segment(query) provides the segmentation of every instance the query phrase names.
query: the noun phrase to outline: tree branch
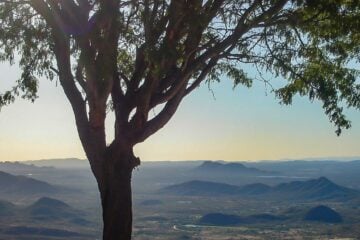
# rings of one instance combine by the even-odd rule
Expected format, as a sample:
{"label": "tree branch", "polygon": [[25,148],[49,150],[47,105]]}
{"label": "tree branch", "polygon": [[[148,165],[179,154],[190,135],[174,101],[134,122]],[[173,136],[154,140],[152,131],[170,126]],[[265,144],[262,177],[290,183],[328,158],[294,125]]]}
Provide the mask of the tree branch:
{"label": "tree branch", "polygon": [[136,138],[135,136],[134,143],[144,142],[147,138],[160,129],[169,121],[176,111],[184,95],[184,91],[185,89],[183,86],[183,89],[177,93],[175,97],[168,101],[164,107],[158,115],[146,123],[144,127],[139,131],[135,132]]}

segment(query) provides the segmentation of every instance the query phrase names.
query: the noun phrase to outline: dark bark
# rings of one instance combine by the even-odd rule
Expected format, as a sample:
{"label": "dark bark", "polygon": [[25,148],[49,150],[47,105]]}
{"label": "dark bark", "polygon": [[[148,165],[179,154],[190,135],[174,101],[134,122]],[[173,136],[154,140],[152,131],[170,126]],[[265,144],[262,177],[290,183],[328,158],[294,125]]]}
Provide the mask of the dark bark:
{"label": "dark bark", "polygon": [[109,150],[110,154],[107,154],[104,160],[102,179],[98,179],[97,178],[100,190],[103,212],[103,221],[104,225],[103,234],[103,240],[130,240],[132,235],[132,200],[131,181],[132,171],[135,166],[139,164],[139,159],[135,157],[132,151],[132,148],[128,148],[124,150],[120,150],[118,153],[114,154],[110,146]]}
{"label": "dark bark", "polygon": [[101,198],[102,198],[103,218],[104,227],[103,232],[103,240],[126,240],[131,239],[132,229],[132,209],[131,176],[131,171],[123,171],[108,183],[103,191]]}

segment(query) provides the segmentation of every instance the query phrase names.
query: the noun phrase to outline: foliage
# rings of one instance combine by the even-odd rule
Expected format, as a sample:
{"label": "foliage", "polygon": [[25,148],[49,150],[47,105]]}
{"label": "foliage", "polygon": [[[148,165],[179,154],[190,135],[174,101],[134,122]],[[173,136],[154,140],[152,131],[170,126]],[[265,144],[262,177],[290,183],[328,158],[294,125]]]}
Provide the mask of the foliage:
{"label": "foliage", "polygon": [[[55,32],[60,31],[65,41],[69,41],[69,53],[71,57],[71,74],[78,89],[89,103],[99,95],[103,95],[101,102],[106,102],[110,93],[109,88],[113,81],[119,81],[118,91],[124,96],[128,96],[127,102],[133,101],[146,91],[151,95],[144,102],[130,105],[126,112],[122,113],[126,119],[132,110],[137,109],[132,121],[141,123],[142,128],[147,120],[148,112],[157,105],[169,102],[181,90],[184,97],[206,79],[220,81],[220,76],[224,75],[233,80],[235,85],[241,84],[250,87],[252,79],[248,77],[242,63],[255,65],[263,71],[269,71],[288,80],[288,84],[274,91],[284,104],[291,104],[294,95],[298,94],[322,101],[325,112],[337,127],[337,133],[340,135],[341,129],[350,127],[350,123],[343,114],[343,106],[360,108],[360,88],[356,78],[359,72],[351,67],[358,65],[360,45],[359,22],[359,5],[356,0],[306,1],[302,0],[284,1],[279,0],[265,1],[252,0],[174,1],[147,0],[139,1],[108,1],[82,0],[74,1],[30,0],[1,0],[0,5],[0,60],[13,63],[19,55],[22,75],[14,88],[0,95],[0,106],[12,103],[18,95],[33,101],[36,97],[38,77],[44,76],[52,80],[56,74],[60,77],[61,69],[56,69]],[[111,49],[105,46],[112,34],[115,39],[115,53],[109,55]],[[112,62],[116,58],[116,67]],[[187,90],[181,89],[186,84]]]}
{"label": "foliage", "polygon": [[358,29],[360,16],[359,14],[360,6],[357,1],[347,1],[335,0],[333,1],[318,1],[310,2],[302,11],[302,20],[305,24],[293,27],[294,31],[286,41],[295,41],[298,46],[292,58],[287,60],[294,62],[296,59],[298,63],[289,66],[284,63],[282,67],[289,75],[290,84],[275,91],[285,104],[290,104],[295,92],[303,96],[306,95],[312,100],[317,99],[322,101],[325,112],[329,118],[337,127],[336,134],[341,134],[341,129],[350,127],[350,123],[346,118],[343,112],[343,106],[352,107],[359,109],[360,105],[360,87],[359,83],[356,79],[359,74],[359,70],[353,68],[358,66],[359,60],[360,33]]}

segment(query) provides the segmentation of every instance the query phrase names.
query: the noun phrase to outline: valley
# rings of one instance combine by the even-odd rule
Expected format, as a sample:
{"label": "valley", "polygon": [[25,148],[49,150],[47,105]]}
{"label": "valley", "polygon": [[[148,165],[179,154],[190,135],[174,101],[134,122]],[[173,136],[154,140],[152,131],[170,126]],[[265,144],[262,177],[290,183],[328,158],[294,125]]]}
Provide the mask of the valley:
{"label": "valley", "polygon": [[[133,179],[134,227],[134,240],[159,239],[270,239],[358,239],[360,235],[360,178],[357,173],[360,169],[360,161],[348,162],[331,162],[311,161],[302,163],[303,171],[296,162],[279,162],[263,164],[257,163],[234,163],[199,161],[184,162],[146,162],[135,171]],[[12,180],[12,184],[4,187],[0,192],[0,239],[80,239],[101,239],[102,224],[100,203],[95,180],[92,176],[87,161],[72,159],[47,161],[22,163],[0,163],[0,175],[4,182]]]}

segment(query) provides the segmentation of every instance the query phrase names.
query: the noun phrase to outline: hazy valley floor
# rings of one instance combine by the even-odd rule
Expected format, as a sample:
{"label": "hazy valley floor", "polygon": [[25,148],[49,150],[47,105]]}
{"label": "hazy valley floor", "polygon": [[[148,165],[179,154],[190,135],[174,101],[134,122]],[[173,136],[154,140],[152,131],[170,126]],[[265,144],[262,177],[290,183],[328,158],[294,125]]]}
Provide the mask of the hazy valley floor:
{"label": "hazy valley floor", "polygon": [[[325,161],[274,163],[248,163],[228,166],[224,163],[200,162],[186,162],[146,163],[134,172],[133,182],[134,192],[134,240],[155,239],[212,239],[216,240],[235,239],[360,239],[360,178],[357,174],[360,170],[360,161],[346,162]],[[50,239],[101,239],[101,209],[95,181],[90,172],[86,163],[71,159],[64,163],[57,161],[34,163],[38,166],[16,163],[0,163],[0,177],[3,184],[0,193],[0,239],[9,240]],[[329,207],[320,214],[321,219],[308,220],[319,216],[312,212],[318,206]],[[335,222],[332,211],[339,215],[342,221]]]}

